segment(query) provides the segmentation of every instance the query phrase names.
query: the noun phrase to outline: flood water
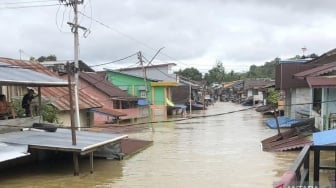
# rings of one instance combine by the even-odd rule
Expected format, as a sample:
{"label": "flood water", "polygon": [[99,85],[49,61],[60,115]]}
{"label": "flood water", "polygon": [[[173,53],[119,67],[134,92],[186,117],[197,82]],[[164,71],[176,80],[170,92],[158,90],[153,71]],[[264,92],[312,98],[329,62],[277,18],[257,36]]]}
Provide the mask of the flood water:
{"label": "flood water", "polygon": [[[283,173],[290,168],[299,151],[283,152],[265,152],[261,150],[260,140],[277,134],[276,130],[268,128],[265,124],[266,117],[252,109],[243,111],[238,111],[247,107],[229,102],[218,102],[204,111],[193,111],[193,116],[202,115],[202,116],[213,115],[208,117],[194,118],[181,121],[158,123],[150,125],[143,125],[142,129],[127,132],[130,138],[136,138],[154,141],[153,145],[142,151],[121,161],[100,159],[94,159],[94,173],[90,174],[89,161],[85,159],[80,159],[80,176],[73,176],[73,168],[72,161],[53,161],[46,163],[41,163],[7,170],[0,173],[0,187],[91,187],[102,188],[107,187],[120,188],[147,187],[180,188],[191,187],[196,188],[233,187],[250,187],[267,188],[272,187],[273,183],[279,180]],[[224,114],[233,111],[237,112]]]}

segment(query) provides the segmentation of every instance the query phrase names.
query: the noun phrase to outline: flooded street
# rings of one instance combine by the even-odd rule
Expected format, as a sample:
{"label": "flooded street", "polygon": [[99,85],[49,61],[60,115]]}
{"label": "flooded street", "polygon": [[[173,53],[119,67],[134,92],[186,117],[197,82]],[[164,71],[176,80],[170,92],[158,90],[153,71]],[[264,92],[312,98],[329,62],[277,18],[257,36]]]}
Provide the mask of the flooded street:
{"label": "flooded street", "polygon": [[[142,151],[121,161],[98,159],[94,159],[94,173],[90,175],[88,159],[80,159],[80,176],[73,176],[72,161],[58,161],[13,169],[1,173],[1,187],[111,187],[115,188],[142,187],[191,187],[195,188],[214,187],[271,187],[292,164],[299,151],[274,153],[261,151],[260,141],[265,138],[277,134],[277,130],[269,129],[265,124],[265,118],[253,109],[252,110],[238,111],[247,107],[229,102],[218,102],[213,106],[209,106],[208,110],[202,111],[193,111],[193,114],[202,116],[213,115],[208,117],[196,118],[181,121],[158,123],[150,125],[141,125],[145,127],[138,132],[127,132],[130,138],[136,138],[154,141],[153,145]],[[233,111],[239,112],[225,114]]]}

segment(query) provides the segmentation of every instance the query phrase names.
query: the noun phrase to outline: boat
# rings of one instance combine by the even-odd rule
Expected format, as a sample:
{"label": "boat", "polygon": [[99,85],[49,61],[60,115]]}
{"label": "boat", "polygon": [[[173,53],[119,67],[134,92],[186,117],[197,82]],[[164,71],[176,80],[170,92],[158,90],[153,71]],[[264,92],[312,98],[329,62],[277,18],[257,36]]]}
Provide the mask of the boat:
{"label": "boat", "polygon": [[[205,110],[208,108],[202,104],[204,103],[197,102],[195,102],[191,104],[191,109],[194,110]],[[190,103],[189,103],[184,104],[186,105],[186,110],[190,110]]]}

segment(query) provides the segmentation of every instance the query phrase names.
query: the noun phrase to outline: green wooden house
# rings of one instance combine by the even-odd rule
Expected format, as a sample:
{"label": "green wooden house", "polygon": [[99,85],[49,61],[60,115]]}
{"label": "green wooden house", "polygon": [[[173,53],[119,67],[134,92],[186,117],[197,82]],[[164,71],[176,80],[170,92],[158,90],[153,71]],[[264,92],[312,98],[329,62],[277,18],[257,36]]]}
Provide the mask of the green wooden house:
{"label": "green wooden house", "polygon": [[151,79],[146,78],[116,71],[112,70],[106,70],[107,72],[108,79],[111,83],[130,94],[138,97],[142,99],[142,101],[137,102],[141,108],[143,108],[144,114],[146,111],[145,105],[147,107],[148,115],[152,120],[157,120],[161,118],[166,119],[167,117],[167,108],[168,104],[166,99],[171,99],[171,94],[170,87],[178,86],[178,82],[168,81],[163,81]]}

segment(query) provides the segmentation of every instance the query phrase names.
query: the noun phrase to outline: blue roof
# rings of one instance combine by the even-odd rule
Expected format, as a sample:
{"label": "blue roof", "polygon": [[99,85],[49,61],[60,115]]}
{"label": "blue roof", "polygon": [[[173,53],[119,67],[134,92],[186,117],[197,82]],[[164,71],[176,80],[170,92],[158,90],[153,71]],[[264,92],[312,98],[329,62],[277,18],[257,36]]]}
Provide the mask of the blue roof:
{"label": "blue roof", "polygon": [[314,145],[326,145],[336,143],[336,129],[331,129],[333,130],[329,130],[320,132],[313,133],[313,139]]}

